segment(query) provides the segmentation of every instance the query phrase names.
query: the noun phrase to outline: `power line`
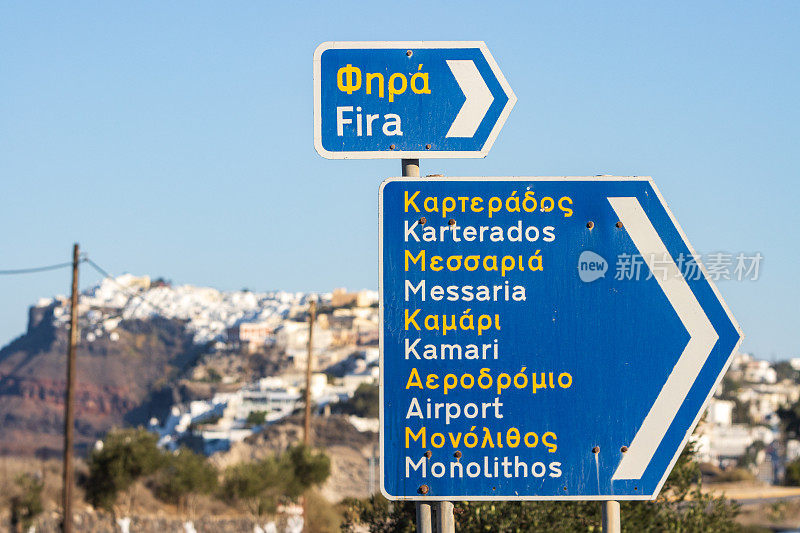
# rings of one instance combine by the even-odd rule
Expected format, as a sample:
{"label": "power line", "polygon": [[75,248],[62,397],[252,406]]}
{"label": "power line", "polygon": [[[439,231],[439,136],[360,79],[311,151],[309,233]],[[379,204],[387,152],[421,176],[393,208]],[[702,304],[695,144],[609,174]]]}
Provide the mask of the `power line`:
{"label": "power line", "polygon": [[[100,273],[104,278],[108,279],[116,285],[131,298],[137,299],[147,304],[157,311],[163,313],[164,311],[154,304],[150,302],[140,295],[131,291],[126,287],[116,281],[115,277],[113,276],[99,265],[90,259],[85,254],[81,254],[78,263],[87,263]],[[66,262],[55,264],[28,268],[0,270],[0,275],[17,275],[37,273],[57,270],[64,268],[72,267],[73,262]]]}
{"label": "power line", "polygon": [[[62,263],[44,266],[28,268],[18,269],[4,270],[0,270],[0,275],[11,275],[26,274],[42,272],[55,270],[72,266],[72,262],[66,262]],[[81,262],[85,261],[87,259],[82,259]]]}
{"label": "power line", "polygon": [[145,303],[155,310],[166,315],[166,311],[158,306],[149,301],[141,295],[135,292],[128,290],[130,289],[120,283],[107,271],[101,267],[87,256],[83,259],[86,262],[103,276],[114,284],[130,297],[138,300],[143,303]]}

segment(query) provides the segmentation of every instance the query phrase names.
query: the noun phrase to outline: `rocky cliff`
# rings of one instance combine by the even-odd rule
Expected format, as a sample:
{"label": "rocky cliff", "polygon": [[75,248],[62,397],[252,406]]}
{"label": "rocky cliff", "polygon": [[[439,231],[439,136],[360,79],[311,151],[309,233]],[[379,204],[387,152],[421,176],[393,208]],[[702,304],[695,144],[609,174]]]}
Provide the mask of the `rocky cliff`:
{"label": "rocky cliff", "polygon": [[[80,452],[112,426],[125,423],[142,424],[176,400],[175,379],[198,358],[199,348],[194,344],[182,321],[159,318],[122,321],[113,336],[108,336],[87,342],[83,334],[78,346],[75,396],[76,404],[76,444]],[[68,329],[53,318],[54,306],[30,308],[28,331],[0,350],[0,453],[48,456],[59,452],[62,446],[67,341]]]}

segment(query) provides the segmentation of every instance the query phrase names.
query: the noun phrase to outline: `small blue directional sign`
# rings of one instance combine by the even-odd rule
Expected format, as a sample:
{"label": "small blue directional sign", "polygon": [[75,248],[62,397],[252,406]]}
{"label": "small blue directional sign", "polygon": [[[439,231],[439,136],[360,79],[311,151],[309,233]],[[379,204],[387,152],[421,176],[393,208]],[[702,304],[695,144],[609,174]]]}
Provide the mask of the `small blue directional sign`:
{"label": "small blue directional sign", "polygon": [[483,41],[454,42],[408,41],[404,42],[325,42],[316,49],[314,56],[314,145],[319,154],[330,159],[423,158],[485,157],[517,99]]}
{"label": "small blue directional sign", "polygon": [[741,339],[741,332],[650,178],[602,178],[507,178],[389,179],[380,190],[381,286],[381,409],[382,489],[387,498],[446,500],[577,499],[655,499]]}

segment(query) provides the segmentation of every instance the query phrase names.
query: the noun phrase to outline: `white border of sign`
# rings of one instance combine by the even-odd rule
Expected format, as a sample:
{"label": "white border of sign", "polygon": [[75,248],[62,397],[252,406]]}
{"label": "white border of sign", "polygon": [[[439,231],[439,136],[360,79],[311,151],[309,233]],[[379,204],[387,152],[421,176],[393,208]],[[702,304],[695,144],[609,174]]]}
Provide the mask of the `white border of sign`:
{"label": "white border of sign", "polygon": [[[483,41],[328,41],[320,44],[315,50],[313,60],[314,102],[314,146],[319,155],[328,159],[418,159],[441,158],[482,158],[487,155],[517,100],[515,95],[496,62]],[[509,99],[481,149],[476,151],[354,151],[332,152],[327,150],[322,146],[321,131],[321,56],[324,51],[331,49],[416,49],[453,48],[479,48]]]}
{"label": "white border of sign", "polygon": [[739,340],[728,357],[727,361],[693,421],[655,490],[652,494],[630,495],[617,495],[613,494],[580,496],[538,496],[534,495],[512,496],[465,496],[461,495],[409,496],[394,496],[387,493],[384,484],[384,371],[384,313],[383,280],[383,189],[389,183],[398,181],[405,182],[452,181],[618,181],[648,181],[678,232],[684,244],[693,256],[697,257],[696,252],[690,243],[651,177],[643,176],[618,177],[614,176],[570,177],[565,176],[549,177],[450,177],[412,178],[404,177],[388,178],[381,183],[379,190],[379,306],[380,313],[379,336],[380,366],[380,486],[381,492],[388,500],[439,501],[509,501],[524,500],[537,501],[556,500],[565,501],[648,500],[655,500],[700,419],[707,409],[710,400],[728,368],[743,339],[743,332],[699,258],[696,262],[734,327],[739,334]]}

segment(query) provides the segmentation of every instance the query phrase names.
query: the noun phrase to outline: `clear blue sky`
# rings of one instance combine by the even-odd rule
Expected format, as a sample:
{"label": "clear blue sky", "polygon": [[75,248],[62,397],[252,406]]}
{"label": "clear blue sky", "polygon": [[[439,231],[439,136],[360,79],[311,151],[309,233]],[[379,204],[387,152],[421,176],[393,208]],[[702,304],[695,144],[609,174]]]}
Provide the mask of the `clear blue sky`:
{"label": "clear blue sky", "polygon": [[[329,161],[316,156],[312,141],[312,53],[325,40],[485,40],[519,99],[489,156],[483,160],[423,160],[421,172],[460,176],[507,175],[652,175],[697,251],[761,252],[765,258],[758,282],[722,282],[718,286],[746,333],[744,348],[769,359],[800,356],[797,327],[800,308],[798,182],[800,175],[800,2],[355,2],[138,2],[2,3],[0,10],[0,270],[69,260],[72,243],[77,240],[93,259],[114,273],[132,272],[225,289],[329,290],[337,286],[377,288],[377,186],[383,178],[399,174],[398,161]],[[24,331],[27,307],[39,297],[68,292],[67,270],[54,273],[0,278],[0,345]],[[83,288],[99,279],[87,269],[82,280]]]}

